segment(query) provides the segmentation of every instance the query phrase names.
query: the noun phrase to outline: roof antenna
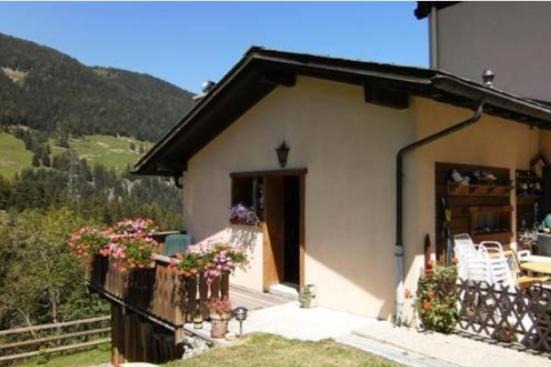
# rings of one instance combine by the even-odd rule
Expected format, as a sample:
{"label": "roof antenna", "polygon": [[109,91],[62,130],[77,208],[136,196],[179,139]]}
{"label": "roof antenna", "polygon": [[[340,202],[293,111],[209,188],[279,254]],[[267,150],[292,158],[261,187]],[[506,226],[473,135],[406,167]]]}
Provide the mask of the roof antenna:
{"label": "roof antenna", "polygon": [[203,82],[201,86],[201,91],[203,92],[199,94],[192,97],[192,99],[196,101],[201,99],[204,97],[215,87],[216,83],[210,80],[206,80],[208,81]]}
{"label": "roof antenna", "polygon": [[212,90],[216,83],[210,80],[206,80],[208,81],[203,82],[201,88],[202,92],[206,94],[207,93],[211,90]]}
{"label": "roof antenna", "polygon": [[482,80],[484,85],[491,88],[493,87],[493,81],[495,77],[495,74],[489,69],[485,69],[482,75]]}

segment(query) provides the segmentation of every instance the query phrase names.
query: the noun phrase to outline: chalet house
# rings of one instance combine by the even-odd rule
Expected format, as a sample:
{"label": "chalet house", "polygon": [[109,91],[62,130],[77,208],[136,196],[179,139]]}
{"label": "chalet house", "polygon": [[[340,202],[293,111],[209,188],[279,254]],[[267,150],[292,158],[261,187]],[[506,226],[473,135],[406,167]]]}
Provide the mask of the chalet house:
{"label": "chalet house", "polygon": [[[445,251],[441,228],[443,219],[442,198],[446,199],[452,211],[451,224],[454,233],[469,232],[475,240],[494,239],[514,247],[520,223],[534,219],[521,205],[513,188],[518,173],[527,172],[534,157],[542,156],[551,161],[551,110],[545,105],[493,87],[489,76],[483,83],[438,70],[358,61],[279,51],[253,47],[194,107],[187,115],[135,165],[135,174],[173,176],[183,185],[186,228],[195,243],[226,229],[230,205],[240,202],[255,208],[262,220],[258,241],[250,248],[252,259],[247,272],[239,272],[232,277],[231,284],[267,292],[276,283],[316,284],[318,305],[369,316],[387,319],[396,316],[401,319],[412,310],[404,298],[404,288],[414,290],[423,265],[427,234],[437,257],[441,258]],[[449,181],[454,168],[464,176],[476,171],[489,172],[496,178],[491,188],[483,185],[460,185]],[[283,143],[289,148],[287,159],[277,159]],[[479,213],[484,213],[489,223],[478,223]]]}

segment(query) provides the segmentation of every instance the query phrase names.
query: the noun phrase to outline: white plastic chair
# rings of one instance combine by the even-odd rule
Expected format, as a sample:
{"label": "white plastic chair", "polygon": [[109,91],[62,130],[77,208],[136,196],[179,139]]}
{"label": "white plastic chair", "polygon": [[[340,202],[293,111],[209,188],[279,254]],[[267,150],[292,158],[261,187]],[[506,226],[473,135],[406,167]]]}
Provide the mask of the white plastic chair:
{"label": "white plastic chair", "polygon": [[456,256],[458,260],[458,274],[459,278],[464,280],[469,278],[469,267],[470,259],[479,257],[480,255],[477,250],[469,234],[464,233],[460,234],[454,235],[454,251]]}
{"label": "white plastic chair", "polygon": [[[454,237],[455,246],[454,249],[459,261],[458,273],[461,279],[481,282],[485,282],[489,285],[496,284],[500,287],[507,287],[507,292],[513,294],[517,292],[516,283],[510,268],[502,246],[499,242],[491,241],[484,241],[479,244],[477,249],[471,238],[468,234],[459,234]],[[532,327],[533,322],[527,314],[520,321],[527,330]],[[507,318],[511,324],[515,322],[514,314],[509,314]],[[500,315],[501,311],[497,308],[496,312]],[[513,301],[514,295],[509,298]]]}
{"label": "white plastic chair", "polygon": [[[500,243],[493,241],[485,241],[480,243],[478,251],[481,255],[481,258],[486,262],[490,281],[487,283],[496,285],[499,287],[505,287],[512,305],[513,304],[517,290],[517,285],[507,258]],[[523,318],[520,320],[525,329],[528,330],[532,327],[533,321],[526,313]],[[514,314],[510,313],[507,318],[511,324],[515,323],[516,321]],[[498,314],[501,314],[501,310],[497,309]]]}
{"label": "white plastic chair", "polygon": [[503,250],[502,246],[499,242],[491,241],[484,241],[479,246],[479,252],[481,256],[487,263],[486,269],[489,273],[488,277],[490,284],[498,284],[502,286],[507,286],[513,293],[517,287],[507,259]]}

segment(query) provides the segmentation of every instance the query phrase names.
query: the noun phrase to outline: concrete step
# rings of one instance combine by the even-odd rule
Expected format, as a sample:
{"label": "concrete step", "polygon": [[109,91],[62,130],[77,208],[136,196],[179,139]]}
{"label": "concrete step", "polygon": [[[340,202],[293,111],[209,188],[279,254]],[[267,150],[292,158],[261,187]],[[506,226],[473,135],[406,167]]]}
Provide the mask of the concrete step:
{"label": "concrete step", "polygon": [[294,286],[281,283],[282,284],[277,284],[270,287],[269,292],[270,294],[292,301],[298,301],[299,297],[299,293],[297,288]]}
{"label": "concrete step", "polygon": [[250,310],[263,309],[261,308],[272,307],[281,304],[289,302],[289,300],[278,296],[267,293],[263,293],[238,286],[232,285],[230,288],[230,295],[232,302],[234,306],[242,306],[246,307]]}

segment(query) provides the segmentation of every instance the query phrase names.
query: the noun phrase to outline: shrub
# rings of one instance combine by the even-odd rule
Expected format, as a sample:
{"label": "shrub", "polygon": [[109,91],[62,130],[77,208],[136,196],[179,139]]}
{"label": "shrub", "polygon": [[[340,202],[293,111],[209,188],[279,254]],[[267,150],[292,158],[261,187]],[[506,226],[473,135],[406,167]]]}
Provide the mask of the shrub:
{"label": "shrub", "polygon": [[455,265],[447,266],[435,266],[429,265],[418,282],[417,297],[416,305],[421,321],[426,329],[440,332],[448,334],[453,331],[459,319],[458,302],[458,296],[456,288],[457,276],[457,269]]}

